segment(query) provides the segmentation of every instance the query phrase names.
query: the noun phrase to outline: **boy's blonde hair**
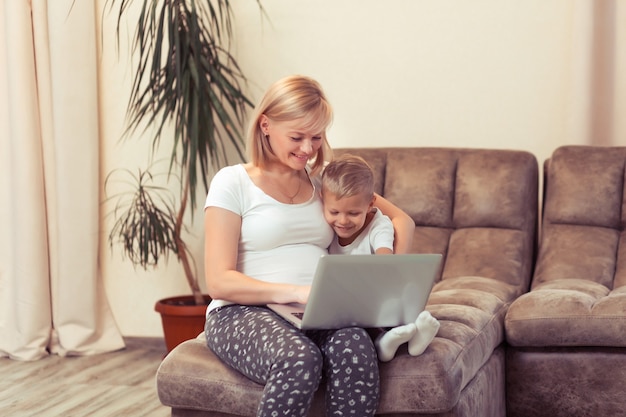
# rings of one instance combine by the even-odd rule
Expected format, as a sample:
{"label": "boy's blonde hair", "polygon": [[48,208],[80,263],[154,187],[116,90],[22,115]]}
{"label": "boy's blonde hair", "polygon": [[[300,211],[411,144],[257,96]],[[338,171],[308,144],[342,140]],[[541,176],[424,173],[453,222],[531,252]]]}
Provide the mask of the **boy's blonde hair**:
{"label": "boy's blonde hair", "polygon": [[369,164],[362,158],[358,156],[350,154],[343,154],[337,158],[331,161],[325,168],[322,175],[322,194],[327,193],[331,193],[338,199],[363,194],[368,200],[374,197],[374,177],[373,172]]}
{"label": "boy's blonde hair", "polygon": [[311,174],[315,175],[321,171],[326,160],[332,158],[332,152],[327,140],[326,131],[332,122],[333,114],[332,108],[318,82],[306,76],[292,75],[275,82],[267,91],[255,109],[250,124],[247,139],[251,162],[256,166],[263,167],[270,161],[276,158],[272,151],[260,125],[260,119],[264,115],[270,119],[281,122],[302,119],[303,123],[302,129],[322,133],[322,145],[311,162]]}

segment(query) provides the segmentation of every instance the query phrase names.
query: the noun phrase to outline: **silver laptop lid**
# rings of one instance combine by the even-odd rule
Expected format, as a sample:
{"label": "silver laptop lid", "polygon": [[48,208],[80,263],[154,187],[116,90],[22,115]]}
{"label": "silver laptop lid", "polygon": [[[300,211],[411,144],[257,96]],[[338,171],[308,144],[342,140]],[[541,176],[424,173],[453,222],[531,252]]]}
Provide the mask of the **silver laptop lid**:
{"label": "silver laptop lid", "polygon": [[404,254],[402,255],[325,255],[320,258],[310,295],[302,320],[302,329],[339,328],[351,326],[366,327],[392,327],[413,322],[424,309],[440,267],[442,256],[438,254]]}

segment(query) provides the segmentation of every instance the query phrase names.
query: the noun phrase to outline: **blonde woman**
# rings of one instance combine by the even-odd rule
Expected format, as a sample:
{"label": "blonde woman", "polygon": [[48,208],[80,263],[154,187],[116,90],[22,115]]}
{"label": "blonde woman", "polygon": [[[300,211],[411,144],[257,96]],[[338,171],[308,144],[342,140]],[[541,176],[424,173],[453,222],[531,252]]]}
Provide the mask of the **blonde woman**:
{"label": "blonde woman", "polygon": [[[320,173],[331,153],[325,133],[332,120],[332,109],[320,85],[313,79],[301,76],[291,76],[280,80],[271,86],[255,109],[248,135],[250,162],[222,168],[212,180],[205,207],[205,264],[207,289],[213,300],[207,309],[206,337],[209,348],[228,365],[265,387],[256,416],[306,416],[322,375],[327,379],[326,409],[329,416],[374,416],[379,400],[379,380],[376,350],[366,331],[360,328],[301,332],[264,306],[269,303],[307,303],[313,275],[320,256],[326,253],[334,232],[324,219],[320,191]],[[396,252],[404,252],[410,247],[414,226],[412,218],[381,197],[377,197],[376,206],[392,220],[396,233]]]}

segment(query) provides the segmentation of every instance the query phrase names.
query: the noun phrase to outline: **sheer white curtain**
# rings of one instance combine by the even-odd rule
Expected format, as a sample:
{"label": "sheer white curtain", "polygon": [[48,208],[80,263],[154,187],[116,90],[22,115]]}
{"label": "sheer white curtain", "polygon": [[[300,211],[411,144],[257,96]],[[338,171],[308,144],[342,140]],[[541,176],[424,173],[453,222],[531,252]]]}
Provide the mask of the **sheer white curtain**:
{"label": "sheer white curtain", "polygon": [[0,355],[22,360],[34,360],[51,353],[62,355],[84,355],[120,349],[124,344],[108,305],[99,273],[98,257],[99,235],[99,143],[96,25],[97,14],[92,1],[72,0],[0,0]]}

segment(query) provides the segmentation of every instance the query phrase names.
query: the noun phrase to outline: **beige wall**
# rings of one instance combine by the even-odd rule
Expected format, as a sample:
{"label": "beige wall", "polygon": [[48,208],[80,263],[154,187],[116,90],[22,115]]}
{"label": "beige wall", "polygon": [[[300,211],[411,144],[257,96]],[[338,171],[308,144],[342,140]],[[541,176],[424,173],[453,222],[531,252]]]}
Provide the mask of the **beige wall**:
{"label": "beige wall", "polygon": [[[250,81],[250,95],[256,100],[271,82],[289,73],[311,74],[322,83],[335,108],[335,122],[329,133],[332,146],[430,146],[526,149],[542,161],[558,146],[566,144],[607,144],[626,145],[626,122],[617,116],[626,112],[626,57],[626,28],[615,23],[626,21],[626,2],[581,0],[531,0],[523,1],[481,0],[469,2],[461,0],[427,1],[405,0],[263,0],[268,17],[262,18],[254,0],[232,2],[236,18],[234,51]],[[101,257],[108,296],[122,334],[130,336],[157,336],[161,334],[159,318],[152,308],[157,298],[188,292],[176,262],[157,271],[138,271],[105,248]],[[122,45],[118,57],[114,40],[114,15],[105,18],[101,71],[102,103],[103,173],[117,167],[145,165],[144,142],[119,143],[130,79],[126,45]],[[196,209],[193,246],[200,265],[202,258],[202,209]]]}

